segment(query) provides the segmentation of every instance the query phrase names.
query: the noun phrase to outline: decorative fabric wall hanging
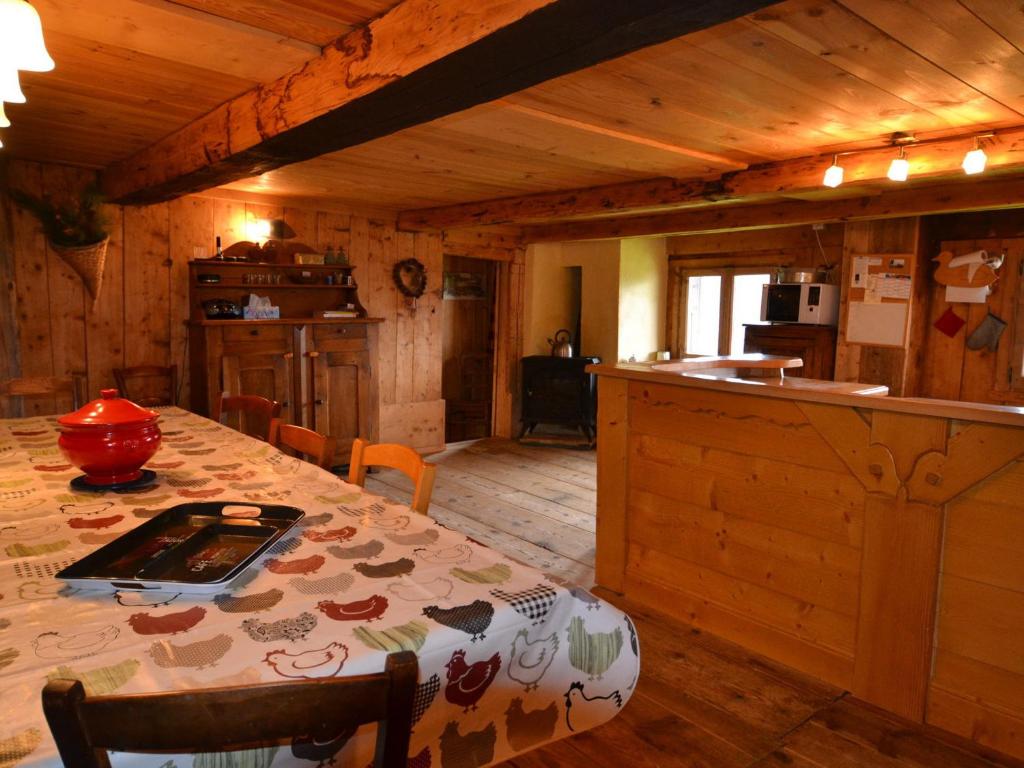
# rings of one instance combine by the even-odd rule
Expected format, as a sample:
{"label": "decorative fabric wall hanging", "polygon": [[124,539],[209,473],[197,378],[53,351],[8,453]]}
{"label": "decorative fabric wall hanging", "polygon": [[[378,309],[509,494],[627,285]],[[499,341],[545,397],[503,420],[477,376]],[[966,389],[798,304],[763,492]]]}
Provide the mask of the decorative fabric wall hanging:
{"label": "decorative fabric wall hanging", "polygon": [[945,312],[933,323],[934,327],[951,338],[955,337],[962,327],[965,325],[966,321],[962,318],[951,308],[947,308]]}

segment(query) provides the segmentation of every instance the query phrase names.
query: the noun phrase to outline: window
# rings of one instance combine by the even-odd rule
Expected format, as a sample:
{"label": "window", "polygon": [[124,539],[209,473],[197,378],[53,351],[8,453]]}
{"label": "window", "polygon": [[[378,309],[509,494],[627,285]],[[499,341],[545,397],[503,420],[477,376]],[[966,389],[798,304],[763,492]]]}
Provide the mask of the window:
{"label": "window", "polygon": [[760,324],[760,310],[762,286],[770,281],[771,273],[766,267],[752,268],[728,268],[701,270],[683,269],[677,270],[678,317],[669,319],[676,330],[672,351],[677,355],[723,355],[744,353],[744,324]]}

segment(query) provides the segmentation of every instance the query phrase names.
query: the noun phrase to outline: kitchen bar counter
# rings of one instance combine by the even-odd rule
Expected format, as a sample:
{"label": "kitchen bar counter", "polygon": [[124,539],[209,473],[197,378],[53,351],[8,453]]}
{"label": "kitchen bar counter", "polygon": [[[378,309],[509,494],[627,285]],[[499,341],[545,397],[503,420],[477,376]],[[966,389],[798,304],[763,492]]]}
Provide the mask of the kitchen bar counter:
{"label": "kitchen bar counter", "polygon": [[1024,664],[1019,643],[1024,629],[1024,409],[889,397],[874,387],[780,377],[791,360],[745,357],[591,366],[599,378],[597,583],[847,689],[862,699],[919,722],[927,722],[1019,757],[1024,756]]}

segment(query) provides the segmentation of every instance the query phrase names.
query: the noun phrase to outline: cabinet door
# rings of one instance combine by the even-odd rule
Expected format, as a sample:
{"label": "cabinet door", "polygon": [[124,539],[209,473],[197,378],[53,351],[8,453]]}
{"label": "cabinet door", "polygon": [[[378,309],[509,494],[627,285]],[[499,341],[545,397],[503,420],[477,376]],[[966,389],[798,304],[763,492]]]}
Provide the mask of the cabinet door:
{"label": "cabinet door", "polygon": [[294,423],[295,410],[293,406],[293,353],[289,347],[283,346],[267,349],[252,345],[225,345],[221,363],[223,390],[229,394],[241,394],[258,395],[281,403],[281,417],[285,422]]}
{"label": "cabinet door", "polygon": [[335,438],[337,442],[336,464],[347,464],[353,441],[359,436],[370,437],[369,419],[370,377],[369,355],[366,350],[325,351],[308,352],[311,363],[311,413],[312,429]]}

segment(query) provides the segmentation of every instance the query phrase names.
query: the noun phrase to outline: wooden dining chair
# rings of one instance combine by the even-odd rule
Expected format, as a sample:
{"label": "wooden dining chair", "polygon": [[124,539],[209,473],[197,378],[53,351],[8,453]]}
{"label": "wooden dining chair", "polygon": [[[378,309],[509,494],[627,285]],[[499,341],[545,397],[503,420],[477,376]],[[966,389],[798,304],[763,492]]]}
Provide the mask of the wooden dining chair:
{"label": "wooden dining chair", "polygon": [[46,409],[60,412],[79,409],[86,401],[86,378],[78,373],[63,377],[31,377],[11,379],[0,381],[0,400],[8,401],[17,398],[24,404],[25,399],[46,398],[55,398],[54,407]]}
{"label": "wooden dining chair", "polygon": [[377,721],[378,729],[374,767],[379,768],[406,768],[418,671],[417,657],[411,650],[389,654],[382,673],[357,676],[150,694],[87,696],[80,680],[51,680],[42,691],[43,709],[64,765],[79,768],[111,768],[106,751],[128,752],[215,753],[288,740],[293,737],[312,737],[322,744],[349,728]]}
{"label": "wooden dining chair", "polygon": [[279,402],[255,395],[228,395],[224,393],[215,401],[211,419],[236,429],[248,435],[269,442],[271,423],[280,415],[281,407]]}
{"label": "wooden dining chair", "polygon": [[279,449],[283,447],[299,454],[315,464],[330,471],[336,451],[336,439],[305,428],[290,424],[283,423],[281,419],[276,418],[271,421],[269,442]]}
{"label": "wooden dining chair", "polygon": [[147,365],[113,369],[113,374],[121,396],[143,406],[175,405],[177,400],[178,384],[178,368],[176,364],[168,366]]}
{"label": "wooden dining chair", "polygon": [[411,508],[420,513],[427,514],[435,478],[436,466],[425,461],[420,454],[410,447],[398,444],[372,444],[362,439],[356,439],[353,444],[349,472],[348,482],[360,486],[364,485],[368,466],[381,466],[399,470],[414,482],[414,491]]}

